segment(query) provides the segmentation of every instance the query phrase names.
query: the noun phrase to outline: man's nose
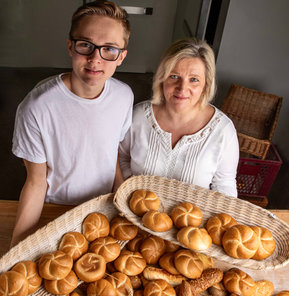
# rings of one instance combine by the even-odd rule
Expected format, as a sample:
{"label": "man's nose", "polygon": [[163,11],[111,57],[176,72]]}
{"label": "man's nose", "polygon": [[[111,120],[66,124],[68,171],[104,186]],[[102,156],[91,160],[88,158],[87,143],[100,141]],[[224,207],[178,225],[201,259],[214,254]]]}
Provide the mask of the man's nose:
{"label": "man's nose", "polygon": [[97,61],[101,61],[102,59],[100,54],[100,50],[97,48],[95,48],[94,52],[89,56],[89,60]]}

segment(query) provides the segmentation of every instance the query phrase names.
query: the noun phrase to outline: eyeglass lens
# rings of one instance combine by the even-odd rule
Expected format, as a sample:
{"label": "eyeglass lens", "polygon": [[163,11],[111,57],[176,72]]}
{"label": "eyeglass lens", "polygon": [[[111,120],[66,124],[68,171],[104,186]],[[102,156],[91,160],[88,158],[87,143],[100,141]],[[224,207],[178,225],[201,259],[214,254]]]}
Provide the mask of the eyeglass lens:
{"label": "eyeglass lens", "polygon": [[86,41],[79,40],[75,40],[75,51],[80,54],[85,55],[91,55],[97,48],[99,51],[100,55],[103,59],[111,61],[115,61],[118,57],[121,51],[120,49],[109,46],[97,46],[90,42]]}

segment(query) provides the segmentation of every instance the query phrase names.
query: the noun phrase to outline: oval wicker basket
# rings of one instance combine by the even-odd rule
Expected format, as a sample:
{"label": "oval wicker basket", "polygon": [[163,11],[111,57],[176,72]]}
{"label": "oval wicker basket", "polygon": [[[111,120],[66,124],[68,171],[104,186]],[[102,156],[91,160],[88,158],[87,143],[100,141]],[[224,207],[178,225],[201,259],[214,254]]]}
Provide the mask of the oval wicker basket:
{"label": "oval wicker basket", "polygon": [[161,200],[162,210],[169,214],[174,206],[184,201],[192,202],[202,210],[203,215],[202,227],[210,217],[217,213],[225,213],[229,214],[235,218],[239,224],[253,225],[265,227],[271,231],[274,237],[276,244],[276,249],[273,255],[262,261],[258,261],[250,259],[235,259],[227,255],[222,248],[214,244],[207,250],[202,252],[213,258],[236,265],[253,269],[276,269],[286,265],[289,261],[289,226],[266,210],[258,206],[252,204],[246,201],[224,195],[220,193],[176,180],[155,176],[136,176],[128,179],[120,186],[114,197],[114,203],[118,210],[130,221],[149,233],[162,237],[164,239],[180,244],[176,239],[177,229],[174,227],[170,230],[166,232],[155,232],[150,230],[143,225],[140,217],[136,216],[130,209],[128,205],[128,201],[134,191],[140,189],[150,190],[157,194]]}

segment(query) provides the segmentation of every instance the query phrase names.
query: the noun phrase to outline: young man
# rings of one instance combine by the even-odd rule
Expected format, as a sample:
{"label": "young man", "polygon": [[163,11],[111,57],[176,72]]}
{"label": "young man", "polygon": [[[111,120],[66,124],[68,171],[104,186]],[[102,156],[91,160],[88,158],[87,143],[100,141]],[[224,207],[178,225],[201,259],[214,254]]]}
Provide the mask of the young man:
{"label": "young man", "polygon": [[27,178],[20,195],[18,213],[11,243],[11,247],[34,231],[40,216],[44,202],[64,204],[79,204],[95,196],[112,192],[122,182],[117,156],[118,146],[130,126],[133,101],[133,93],[127,85],[111,77],[114,73],[117,66],[121,65],[127,53],[126,49],[128,42],[130,30],[127,14],[123,9],[108,1],[94,1],[79,8],[73,15],[68,45],[68,50],[72,60],[72,72],[63,74],[46,80],[35,87],[18,107],[16,117],[12,151],[17,156],[23,159],[27,173]]}

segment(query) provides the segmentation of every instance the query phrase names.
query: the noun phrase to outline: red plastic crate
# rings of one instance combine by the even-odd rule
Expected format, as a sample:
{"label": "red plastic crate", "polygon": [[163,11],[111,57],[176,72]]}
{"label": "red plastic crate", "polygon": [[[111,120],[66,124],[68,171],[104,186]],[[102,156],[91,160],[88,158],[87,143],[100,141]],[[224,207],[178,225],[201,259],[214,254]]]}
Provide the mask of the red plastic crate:
{"label": "red plastic crate", "polygon": [[262,196],[267,196],[275,179],[282,164],[282,161],[275,146],[271,144],[265,160],[258,159],[252,158],[244,158],[240,157],[237,172],[237,188],[239,196],[257,195]]}

